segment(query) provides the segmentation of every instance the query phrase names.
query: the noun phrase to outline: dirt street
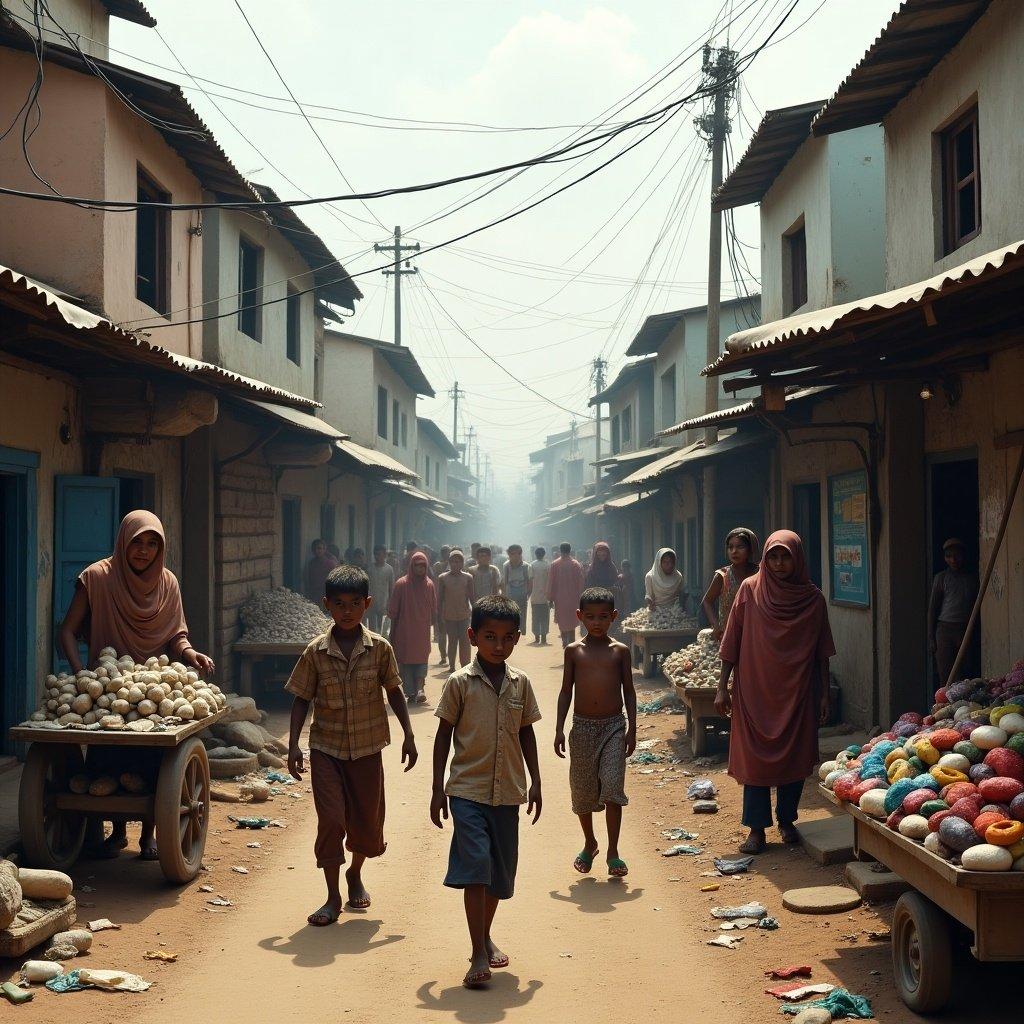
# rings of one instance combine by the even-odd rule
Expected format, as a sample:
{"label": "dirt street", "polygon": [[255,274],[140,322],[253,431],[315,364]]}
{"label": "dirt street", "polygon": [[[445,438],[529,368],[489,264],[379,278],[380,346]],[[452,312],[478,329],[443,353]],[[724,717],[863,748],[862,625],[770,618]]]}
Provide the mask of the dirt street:
{"label": "dirt street", "polygon": [[[99,934],[85,965],[124,968],[156,982],[146,995],[115,995],[88,991],[57,996],[43,989],[16,1014],[24,1021],[110,1022],[129,1014],[137,1024],[173,1024],[217,1018],[259,1024],[297,1019],[363,1022],[541,1022],[586,1020],[595,1024],[638,1019],[692,1022],[707,1013],[720,1022],[782,1019],[775,1000],[764,994],[766,970],[791,964],[810,964],[815,982],[829,981],[869,996],[880,1019],[915,1020],[892,992],[888,944],[866,934],[887,927],[888,908],[865,908],[831,918],[801,917],[782,910],[780,893],[788,887],[840,881],[841,868],[818,868],[799,850],[773,845],[750,875],[710,880],[711,856],[735,852],[739,792],[718,764],[697,767],[691,759],[679,715],[641,715],[639,739],[656,739],[655,751],[683,758],[680,764],[630,769],[621,851],[631,870],[624,883],[607,880],[600,857],[590,878],[577,875],[570,865],[582,841],[568,802],[567,763],[555,758],[551,744],[561,660],[560,649],[523,646],[513,660],[532,676],[545,717],[539,727],[545,804],[539,825],[522,824],[517,896],[499,909],[494,938],[512,959],[486,991],[466,992],[459,984],[467,964],[468,944],[459,894],[442,886],[450,833],[438,834],[427,818],[434,719],[428,708],[414,713],[421,762],[409,776],[399,772],[397,743],[387,750],[389,850],[364,875],[374,902],[369,912],[346,912],[337,926],[311,928],[304,917],[322,903],[322,883],[312,859],[313,807],[306,783],[260,808],[288,825],[259,832],[236,830],[226,818],[237,806],[215,803],[206,859],[210,870],[182,890],[166,886],[157,866],[132,859],[80,864],[74,872],[81,920],[107,916],[123,929]],[[747,930],[737,951],[705,945],[720,933],[709,908],[761,900],[781,923],[778,931]],[[1010,981],[1005,969],[967,967],[960,1002],[945,1019],[965,1023],[990,1018],[996,1005],[978,1005],[979,992],[997,992]],[[693,815],[685,798],[687,774],[710,776],[721,790],[722,811],[715,817]],[[703,855],[662,858],[662,830],[677,825],[699,833]],[[177,952],[176,964],[144,960],[144,951]],[[436,698],[445,674],[432,667],[427,693]],[[805,818],[829,813],[812,796]],[[649,697],[665,687],[637,679]],[[208,905],[218,895],[232,901],[229,908]],[[283,735],[286,723],[283,713],[272,721]],[[698,891],[713,881],[721,885],[713,894]]]}

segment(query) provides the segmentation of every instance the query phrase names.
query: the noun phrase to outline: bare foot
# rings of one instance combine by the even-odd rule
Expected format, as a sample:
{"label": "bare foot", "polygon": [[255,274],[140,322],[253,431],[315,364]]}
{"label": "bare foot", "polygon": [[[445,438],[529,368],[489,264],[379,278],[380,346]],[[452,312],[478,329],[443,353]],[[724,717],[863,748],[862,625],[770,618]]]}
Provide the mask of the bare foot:
{"label": "bare foot", "polygon": [[481,987],[491,980],[492,976],[487,952],[473,958],[469,969],[463,980],[463,986],[467,988],[477,988]]}
{"label": "bare foot", "polygon": [[348,904],[351,908],[364,910],[369,908],[371,904],[371,898],[362,881],[360,874],[349,869],[345,874],[348,887]]}
{"label": "bare foot", "polygon": [[308,916],[307,920],[309,924],[318,927],[322,927],[335,923],[338,919],[342,911],[340,897],[337,899],[329,898],[327,902],[320,908]]}
{"label": "bare foot", "polygon": [[492,969],[500,969],[509,967],[509,957],[505,954],[488,938],[485,942],[485,947],[488,955],[489,967]]}
{"label": "bare foot", "polygon": [[756,855],[762,853],[766,848],[766,838],[764,830],[751,828],[747,838],[739,847],[739,852],[749,855]]}

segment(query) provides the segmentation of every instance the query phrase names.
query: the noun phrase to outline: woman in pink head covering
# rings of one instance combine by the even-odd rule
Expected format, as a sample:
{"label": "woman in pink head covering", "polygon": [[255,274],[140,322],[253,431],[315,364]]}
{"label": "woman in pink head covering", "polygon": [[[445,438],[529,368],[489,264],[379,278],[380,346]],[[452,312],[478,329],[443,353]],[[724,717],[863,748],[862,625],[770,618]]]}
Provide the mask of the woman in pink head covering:
{"label": "woman in pink head covering", "polygon": [[768,537],[760,570],[740,583],[721,643],[722,674],[714,705],[721,715],[732,714],[729,774],[744,786],[742,822],[750,831],[740,850],[750,855],[764,851],[767,827],[771,824],[771,787],[777,788],[776,819],[784,842],[798,842],[795,824],[802,785],[818,760],[817,729],[829,716],[829,659],[836,653],[829,625],[825,598],[809,578],[802,542],[792,531],[780,530]]}
{"label": "woman in pink head covering", "polygon": [[[161,520],[151,512],[139,510],[128,513],[120,525],[113,554],[86,567],[77,579],[75,593],[59,631],[59,647],[75,673],[83,668],[78,645],[79,639],[87,642],[89,664],[95,664],[102,648],[111,647],[120,655],[129,655],[138,663],[163,655],[186,663],[207,678],[214,670],[214,662],[206,655],[198,652],[190,645],[177,577],[165,566],[165,536]],[[114,822],[112,834],[105,844],[102,840],[102,820],[91,819],[87,842],[91,855],[115,857],[127,844],[125,821]],[[157,860],[152,821],[144,821],[140,845],[142,859]],[[102,770],[105,753],[101,748],[90,751],[89,767]]]}
{"label": "woman in pink head covering", "polygon": [[434,584],[428,577],[429,560],[422,551],[416,551],[410,558],[408,572],[394,584],[388,608],[388,615],[392,623],[390,635],[408,703],[427,703],[424,688],[431,648],[431,628],[437,616],[437,598]]}

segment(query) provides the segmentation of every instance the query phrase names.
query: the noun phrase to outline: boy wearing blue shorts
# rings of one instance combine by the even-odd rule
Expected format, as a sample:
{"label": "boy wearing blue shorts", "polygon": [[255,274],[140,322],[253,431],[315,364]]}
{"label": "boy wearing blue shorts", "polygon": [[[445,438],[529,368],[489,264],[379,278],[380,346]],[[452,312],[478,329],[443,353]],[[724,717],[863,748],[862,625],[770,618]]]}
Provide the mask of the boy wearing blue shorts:
{"label": "boy wearing blue shorts", "polygon": [[[479,599],[473,606],[469,636],[476,653],[471,662],[448,677],[434,714],[440,719],[434,745],[431,821],[442,829],[442,818],[453,820],[453,835],[445,886],[462,889],[472,948],[471,965],[462,983],[468,988],[480,987],[490,980],[492,970],[507,967],[510,959],[494,944],[490,932],[499,901],[512,898],[517,867],[519,806],[525,803],[536,824],[543,804],[534,724],[541,716],[529,678],[506,663],[521,636],[519,605],[505,597],[492,596]],[[445,769],[453,741],[454,749],[448,783],[443,784]],[[532,782],[527,790],[526,768]]]}

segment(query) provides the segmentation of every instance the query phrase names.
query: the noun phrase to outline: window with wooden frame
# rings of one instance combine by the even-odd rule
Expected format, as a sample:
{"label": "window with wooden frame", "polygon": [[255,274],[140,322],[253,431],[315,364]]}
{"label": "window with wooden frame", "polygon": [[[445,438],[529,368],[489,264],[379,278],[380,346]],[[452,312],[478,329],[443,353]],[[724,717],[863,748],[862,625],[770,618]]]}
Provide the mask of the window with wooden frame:
{"label": "window with wooden frame", "polygon": [[288,359],[298,366],[301,362],[301,304],[302,298],[298,291],[289,285],[287,289],[286,308],[286,354]]}
{"label": "window with wooden frame", "polygon": [[806,231],[802,218],[798,226],[792,229],[783,236],[784,275],[784,312],[788,315],[803,306],[808,298]]}
{"label": "window with wooden frame", "polygon": [[620,421],[618,415],[611,418],[611,446],[613,455],[617,455],[620,451],[621,444],[620,435]]}
{"label": "window with wooden frame", "polygon": [[382,386],[377,386],[377,432],[379,437],[386,439],[388,435],[388,394],[387,389]]}
{"label": "window with wooden frame", "polygon": [[943,228],[944,254],[951,253],[979,234],[981,227],[981,191],[978,124],[978,107],[974,106],[940,133],[943,188]]}
{"label": "window with wooden frame", "polygon": [[244,237],[240,237],[238,262],[239,296],[238,327],[241,332],[256,341],[261,341],[263,254],[262,248]]}
{"label": "window with wooden frame", "polygon": [[626,446],[632,443],[632,411],[631,406],[626,406],[621,415],[621,425],[620,434],[622,446]]}
{"label": "window with wooden frame", "polygon": [[400,419],[400,427],[401,445],[404,449],[408,447],[408,421],[406,413],[402,412]]}
{"label": "window with wooden frame", "polygon": [[[136,211],[136,297],[161,314],[167,315],[169,311],[170,215],[169,210],[150,207],[140,207]],[[169,203],[172,196],[161,188],[140,166],[137,170],[137,200],[141,203]]]}

